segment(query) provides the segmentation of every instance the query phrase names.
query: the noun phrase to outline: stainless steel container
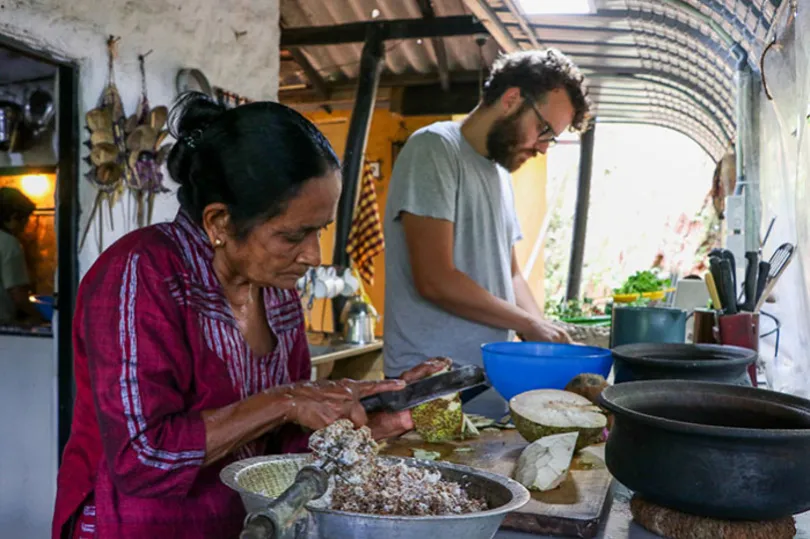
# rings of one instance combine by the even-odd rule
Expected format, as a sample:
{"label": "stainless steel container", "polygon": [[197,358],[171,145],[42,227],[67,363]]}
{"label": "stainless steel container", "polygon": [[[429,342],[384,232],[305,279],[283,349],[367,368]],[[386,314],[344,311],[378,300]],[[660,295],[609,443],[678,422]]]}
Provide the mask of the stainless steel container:
{"label": "stainless steel container", "polygon": [[0,101],[0,151],[16,151],[17,140],[19,136],[19,131],[20,125],[23,120],[23,109],[19,104],[8,101]]}
{"label": "stainless steel container", "polygon": [[[307,505],[307,510],[287,536],[291,539],[423,539],[427,537],[475,539],[492,539],[507,514],[517,510],[528,502],[530,494],[522,485],[506,477],[450,463],[438,461],[425,461],[407,458],[380,457],[389,462],[406,461],[409,466],[438,469],[443,478],[461,484],[471,495],[485,497],[491,510],[459,515],[417,517],[370,515],[330,510],[325,501],[328,495]],[[254,512],[264,508],[293,482],[296,473],[306,463],[307,455],[259,456],[230,464],[219,475],[225,484],[239,493],[247,512]]]}
{"label": "stainless steel container", "polygon": [[341,322],[343,329],[343,338],[346,343],[355,344],[366,344],[374,342],[376,338],[375,333],[376,324],[379,318],[378,314],[372,305],[364,301],[358,295],[348,300],[341,314]]}

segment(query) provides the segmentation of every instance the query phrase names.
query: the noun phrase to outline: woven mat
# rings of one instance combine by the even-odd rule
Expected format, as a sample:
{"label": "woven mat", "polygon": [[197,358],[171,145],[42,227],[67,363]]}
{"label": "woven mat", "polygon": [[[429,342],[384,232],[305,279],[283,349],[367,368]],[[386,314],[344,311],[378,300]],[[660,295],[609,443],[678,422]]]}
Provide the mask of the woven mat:
{"label": "woven mat", "polygon": [[797,533],[794,519],[790,517],[772,521],[751,522],[718,520],[686,514],[653,504],[636,495],[631,499],[631,513],[636,522],[649,531],[668,539],[793,539]]}

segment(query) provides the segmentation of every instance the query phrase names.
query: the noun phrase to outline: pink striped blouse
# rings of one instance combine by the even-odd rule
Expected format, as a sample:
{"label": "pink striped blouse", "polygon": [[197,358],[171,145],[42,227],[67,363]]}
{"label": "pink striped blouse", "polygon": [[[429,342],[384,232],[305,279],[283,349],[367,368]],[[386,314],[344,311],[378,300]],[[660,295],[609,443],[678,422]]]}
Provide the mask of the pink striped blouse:
{"label": "pink striped blouse", "polygon": [[310,378],[310,362],[301,303],[295,290],[264,289],[268,324],[279,340],[275,351],[266,357],[254,356],[240,333],[212,268],[213,250],[204,231],[181,212],[173,222],[143,228],[122,238],[102,254],[81,283],[75,312],[74,346],[77,393],[71,435],[60,467],[52,537],[71,536],[67,524],[73,516],[85,516],[76,527],[77,537],[123,538],[237,538],[244,514],[238,495],[220,483],[218,475],[223,466],[237,459],[268,453],[304,451],[307,436],[292,424],[244,447],[229,458],[204,468],[205,430],[200,412],[238,401],[265,389]]}

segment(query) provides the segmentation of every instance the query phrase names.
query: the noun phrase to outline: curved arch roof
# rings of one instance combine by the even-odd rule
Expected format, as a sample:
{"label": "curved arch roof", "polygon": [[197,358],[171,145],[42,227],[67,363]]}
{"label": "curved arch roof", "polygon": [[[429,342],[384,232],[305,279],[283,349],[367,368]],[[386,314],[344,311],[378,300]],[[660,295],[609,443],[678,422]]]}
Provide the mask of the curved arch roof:
{"label": "curved arch roof", "polygon": [[[687,135],[718,161],[735,138],[735,77],[738,58],[732,51],[735,45],[746,53],[749,64],[756,69],[774,18],[783,0],[593,0],[594,13],[582,15],[527,15],[519,8],[519,0],[347,0],[326,2],[314,0],[283,0],[281,10],[285,27],[324,26],[371,20],[372,10],[379,9],[381,19],[421,18],[425,2],[429,3],[437,17],[472,14],[483,22],[494,39],[480,50],[472,37],[439,38],[452,81],[454,73],[473,71],[493,60],[499,49],[512,50],[548,46],[556,47],[571,57],[587,75],[598,121],[661,125]],[[432,40],[387,43],[386,70],[393,75],[417,74],[438,76],[437,42]],[[306,47],[306,58],[326,82],[356,79],[361,44]]]}

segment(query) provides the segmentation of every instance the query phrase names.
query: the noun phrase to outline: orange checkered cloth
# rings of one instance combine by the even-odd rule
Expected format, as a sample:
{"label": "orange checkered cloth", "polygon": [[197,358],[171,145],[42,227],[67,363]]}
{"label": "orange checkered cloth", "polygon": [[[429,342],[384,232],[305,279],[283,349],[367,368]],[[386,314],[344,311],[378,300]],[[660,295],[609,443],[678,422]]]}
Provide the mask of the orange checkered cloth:
{"label": "orange checkered cloth", "polygon": [[355,210],[347,248],[348,253],[352,259],[355,267],[363,280],[370,285],[374,283],[374,271],[373,258],[384,251],[385,245],[374,180],[370,164],[366,161],[361,182],[361,189],[357,205]]}

